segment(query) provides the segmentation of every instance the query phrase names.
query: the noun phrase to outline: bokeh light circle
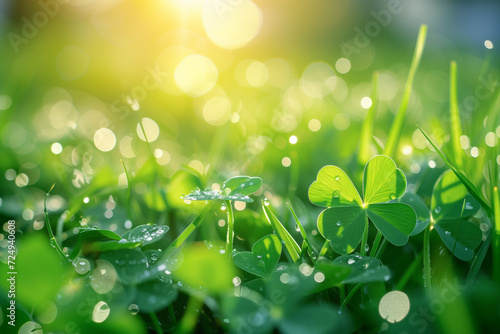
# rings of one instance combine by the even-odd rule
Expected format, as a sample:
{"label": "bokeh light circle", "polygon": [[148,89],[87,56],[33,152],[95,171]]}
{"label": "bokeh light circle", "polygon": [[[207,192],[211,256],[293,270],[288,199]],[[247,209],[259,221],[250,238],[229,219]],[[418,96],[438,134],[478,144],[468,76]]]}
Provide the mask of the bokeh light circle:
{"label": "bokeh light circle", "polygon": [[394,323],[402,321],[407,315],[410,309],[410,301],[408,297],[404,292],[398,291],[391,291],[383,296],[379,303],[379,315],[390,323]]}
{"label": "bokeh light circle", "polygon": [[218,46],[227,49],[234,49],[244,46],[256,37],[260,31],[263,20],[261,9],[252,1],[248,0],[208,0],[203,8],[202,19],[204,28],[211,41]]}
{"label": "bokeh light circle", "polygon": [[[158,125],[155,121],[150,118],[143,118],[142,121],[142,128],[140,123],[137,124],[137,134],[140,139],[144,141],[146,141],[146,137],[148,142],[153,142],[158,139],[160,132],[159,126]],[[145,131],[146,136],[147,137],[143,136]]]}
{"label": "bokeh light circle", "polygon": [[207,57],[200,55],[188,55],[182,60],[176,68],[174,74],[174,78],[177,85],[185,94],[195,97],[203,95],[207,93],[214,88],[218,78],[218,70],[214,63]]}
{"label": "bokeh light circle", "polygon": [[206,102],[203,108],[203,118],[208,124],[216,126],[220,126],[226,123],[230,119],[231,105],[231,101],[226,97],[221,96],[217,96],[212,98]]}
{"label": "bokeh light circle", "polygon": [[97,148],[101,151],[106,152],[110,151],[115,147],[116,143],[116,137],[114,133],[110,129],[104,128],[100,128],[95,132],[94,137],[94,143]]}

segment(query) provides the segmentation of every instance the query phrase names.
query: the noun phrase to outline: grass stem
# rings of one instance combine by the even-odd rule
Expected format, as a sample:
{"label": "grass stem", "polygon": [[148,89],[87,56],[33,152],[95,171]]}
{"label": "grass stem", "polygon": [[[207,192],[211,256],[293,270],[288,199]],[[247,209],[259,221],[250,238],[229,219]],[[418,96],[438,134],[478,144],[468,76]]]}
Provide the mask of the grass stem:
{"label": "grass stem", "polygon": [[225,202],[227,209],[228,224],[226,246],[226,253],[231,260],[232,257],[233,246],[234,234],[234,216],[231,201],[227,200],[225,200]]}
{"label": "grass stem", "polygon": [[424,274],[424,287],[429,298],[431,295],[431,289],[432,291],[431,283],[431,270],[430,247],[430,235],[432,223],[425,229],[424,233],[423,246],[423,252]]}
{"label": "grass stem", "polygon": [[163,334],[163,331],[160,324],[158,319],[156,313],[152,312],[150,315],[152,321],[153,327],[154,327],[157,334]]}
{"label": "grass stem", "polygon": [[198,317],[199,312],[203,305],[203,301],[192,295],[189,299],[184,316],[183,316],[175,333],[178,334],[185,334],[194,333]]}

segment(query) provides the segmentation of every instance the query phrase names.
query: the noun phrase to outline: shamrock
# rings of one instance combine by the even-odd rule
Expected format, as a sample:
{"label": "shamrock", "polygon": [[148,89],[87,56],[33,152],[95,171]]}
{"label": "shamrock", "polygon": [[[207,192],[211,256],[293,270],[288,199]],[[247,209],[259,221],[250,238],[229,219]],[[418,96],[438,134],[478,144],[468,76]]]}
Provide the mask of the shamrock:
{"label": "shamrock", "polygon": [[308,194],[311,202],[319,206],[328,207],[319,214],[317,223],[320,233],[330,242],[333,249],[340,254],[347,254],[351,252],[357,247],[361,240],[363,232],[368,225],[368,218],[389,242],[397,246],[401,246],[407,243],[410,234],[414,229],[416,222],[416,214],[412,207],[406,204],[392,202],[404,194],[406,187],[406,179],[404,173],[398,168],[393,160],[386,156],[374,156],[365,167],[363,179],[363,187],[364,201],[360,196],[352,182],[343,170],[336,166],[325,166],[319,171],[316,181],[310,186]]}
{"label": "shamrock", "polygon": [[482,233],[479,227],[473,223],[466,220],[478,211],[480,207],[479,203],[471,196],[465,187],[451,170],[449,170],[441,175],[434,187],[431,202],[431,207],[432,225],[438,233],[440,237],[450,251],[459,259],[465,261],[471,260],[474,255],[474,250],[480,243],[482,239]]}

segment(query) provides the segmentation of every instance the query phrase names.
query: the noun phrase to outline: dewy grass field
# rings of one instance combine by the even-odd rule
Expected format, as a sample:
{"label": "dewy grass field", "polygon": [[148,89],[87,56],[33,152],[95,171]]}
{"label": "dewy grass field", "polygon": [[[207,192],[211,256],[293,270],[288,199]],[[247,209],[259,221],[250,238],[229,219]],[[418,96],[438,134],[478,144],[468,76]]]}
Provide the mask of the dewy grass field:
{"label": "dewy grass field", "polygon": [[163,0],[142,1],[130,0],[3,0],[0,4],[0,218],[0,333],[117,333],[124,334],[147,333],[496,333],[500,314],[500,200],[499,183],[500,93],[498,62],[494,46],[498,40],[500,7],[496,1],[435,1]]}

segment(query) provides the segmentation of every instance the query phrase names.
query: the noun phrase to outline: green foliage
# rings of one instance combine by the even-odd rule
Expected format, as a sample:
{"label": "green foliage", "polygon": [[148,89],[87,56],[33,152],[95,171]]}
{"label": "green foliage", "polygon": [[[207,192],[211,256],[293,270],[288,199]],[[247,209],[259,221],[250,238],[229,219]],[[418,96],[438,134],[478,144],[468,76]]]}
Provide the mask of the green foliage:
{"label": "green foliage", "polygon": [[238,252],[233,258],[234,264],[238,267],[250,273],[260,277],[269,277],[273,272],[280,258],[282,249],[281,242],[276,235],[269,235],[262,238],[255,243],[252,248],[252,252]]}
{"label": "green foliage", "polygon": [[474,250],[480,243],[482,239],[482,233],[477,225],[466,220],[474,214],[480,209],[479,203],[470,195],[465,187],[452,171],[448,171],[441,175],[435,185],[432,197],[431,206],[431,213],[434,224],[433,224],[440,237],[450,251],[458,258],[464,261],[472,260],[474,254]]}
{"label": "green foliage", "polygon": [[353,251],[360,243],[368,217],[381,233],[386,237],[388,241],[398,246],[402,246],[408,241],[408,237],[415,228],[416,218],[414,210],[406,204],[392,202],[403,195],[406,188],[406,179],[402,171],[396,167],[395,163],[389,158],[385,156],[376,156],[369,161],[365,167],[363,183],[364,202],[349,178],[338,166],[325,166],[319,172],[316,180],[309,189],[309,199],[316,205],[329,207],[318,216],[318,229],[331,243],[333,249],[340,254],[347,254]]}

